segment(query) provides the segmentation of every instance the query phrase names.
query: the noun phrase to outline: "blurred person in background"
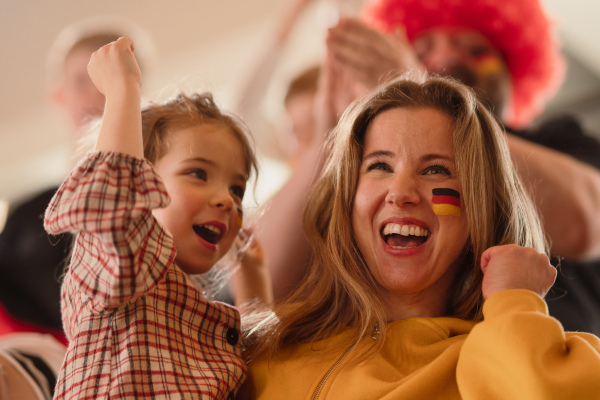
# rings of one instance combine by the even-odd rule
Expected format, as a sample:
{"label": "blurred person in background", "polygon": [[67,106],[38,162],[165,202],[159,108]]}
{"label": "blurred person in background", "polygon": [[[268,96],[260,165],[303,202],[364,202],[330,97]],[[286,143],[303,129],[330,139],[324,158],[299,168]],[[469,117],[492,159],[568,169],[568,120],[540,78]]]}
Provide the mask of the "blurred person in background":
{"label": "blurred person in background", "polygon": [[[60,280],[70,249],[71,237],[65,234],[56,239],[48,236],[43,227],[43,214],[58,186],[52,186],[12,206],[4,228],[0,234],[0,336],[16,332],[36,332],[53,334],[61,343],[66,343],[61,321],[60,300]],[[48,98],[65,117],[70,126],[70,144],[73,154],[78,146],[78,140],[86,125],[91,119],[102,116],[104,108],[104,97],[93,84],[87,72],[87,65],[94,51],[126,34],[135,38],[138,47],[136,54],[143,68],[150,60],[152,53],[152,44],[147,34],[131,21],[112,16],[108,17],[95,17],[74,23],[62,29],[47,53]]]}

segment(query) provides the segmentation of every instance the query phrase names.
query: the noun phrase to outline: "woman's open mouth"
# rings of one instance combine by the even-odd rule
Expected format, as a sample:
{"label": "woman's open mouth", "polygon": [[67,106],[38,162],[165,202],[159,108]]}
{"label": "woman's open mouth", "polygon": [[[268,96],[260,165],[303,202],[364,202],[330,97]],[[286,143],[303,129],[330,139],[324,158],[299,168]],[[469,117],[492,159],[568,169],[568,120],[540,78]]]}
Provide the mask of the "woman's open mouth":
{"label": "woman's open mouth", "polygon": [[406,224],[406,225],[394,223],[388,223],[381,229],[381,236],[386,243],[391,247],[395,249],[407,249],[417,247],[425,243],[429,239],[430,233],[428,229],[414,224]]}

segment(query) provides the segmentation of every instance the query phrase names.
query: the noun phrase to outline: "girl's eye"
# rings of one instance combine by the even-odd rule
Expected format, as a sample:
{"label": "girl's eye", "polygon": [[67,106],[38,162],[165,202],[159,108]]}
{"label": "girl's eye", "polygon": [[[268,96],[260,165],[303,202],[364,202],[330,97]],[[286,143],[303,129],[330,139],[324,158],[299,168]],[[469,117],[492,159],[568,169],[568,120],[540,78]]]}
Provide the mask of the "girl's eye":
{"label": "girl's eye", "polygon": [[230,190],[232,194],[242,200],[245,192],[245,188],[241,186],[232,186]]}
{"label": "girl's eye", "polygon": [[191,170],[190,175],[196,178],[200,179],[204,181],[207,181],[207,175],[205,171],[201,169],[196,169],[192,171]]}
{"label": "girl's eye", "polygon": [[450,176],[451,174],[449,170],[445,167],[441,165],[433,165],[425,170],[425,174],[427,175],[442,174]]}
{"label": "girl's eye", "polygon": [[375,162],[373,163],[368,165],[367,170],[368,171],[377,170],[390,172],[392,171],[391,167],[387,164],[383,162]]}

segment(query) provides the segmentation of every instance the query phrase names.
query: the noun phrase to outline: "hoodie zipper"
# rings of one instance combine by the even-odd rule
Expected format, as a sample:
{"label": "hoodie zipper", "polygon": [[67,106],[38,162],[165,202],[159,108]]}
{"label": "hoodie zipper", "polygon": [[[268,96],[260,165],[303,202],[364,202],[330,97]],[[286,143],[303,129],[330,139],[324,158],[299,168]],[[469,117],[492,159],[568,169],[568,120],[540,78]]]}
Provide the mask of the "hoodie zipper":
{"label": "hoodie zipper", "polygon": [[327,380],[331,374],[338,366],[347,355],[354,346],[355,345],[351,345],[341,356],[334,365],[330,368],[321,381],[318,386],[312,398],[312,400],[314,400],[318,399],[319,395]]}

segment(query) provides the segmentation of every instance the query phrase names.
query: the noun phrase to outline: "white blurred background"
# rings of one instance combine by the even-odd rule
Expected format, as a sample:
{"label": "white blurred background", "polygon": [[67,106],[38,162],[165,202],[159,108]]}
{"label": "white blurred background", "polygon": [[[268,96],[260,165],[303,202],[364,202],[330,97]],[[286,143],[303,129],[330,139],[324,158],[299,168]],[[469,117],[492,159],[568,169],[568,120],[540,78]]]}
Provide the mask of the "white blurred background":
{"label": "white blurred background", "polygon": [[[154,44],[154,62],[146,68],[143,87],[145,98],[160,100],[180,89],[213,91],[219,104],[230,109],[235,105],[241,89],[247,82],[251,70],[259,62],[270,42],[273,28],[287,3],[283,0],[34,0],[0,0],[0,83],[0,199],[5,204],[15,202],[40,189],[58,184],[63,178],[71,162],[67,142],[67,125],[63,118],[49,103],[45,89],[46,72],[45,65],[46,54],[55,37],[64,26],[91,16],[102,15],[125,16],[146,30]],[[580,116],[586,127],[593,133],[600,134],[600,50],[597,43],[600,31],[597,19],[600,4],[592,0],[542,0],[557,21],[559,37],[569,60],[568,76],[558,96],[552,101],[543,117],[570,112]],[[295,27],[263,106],[266,115],[277,125],[285,86],[291,76],[319,60],[323,51],[323,40],[331,4],[327,5],[324,0],[315,0],[302,16],[299,25]],[[345,0],[354,4],[358,0]]]}

